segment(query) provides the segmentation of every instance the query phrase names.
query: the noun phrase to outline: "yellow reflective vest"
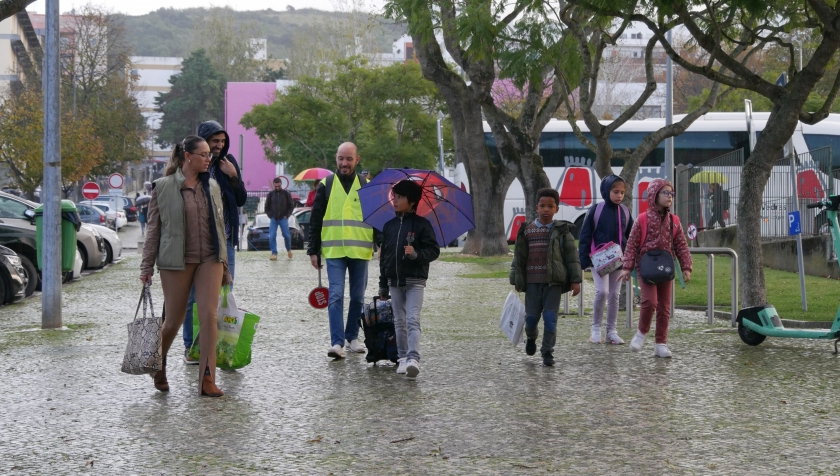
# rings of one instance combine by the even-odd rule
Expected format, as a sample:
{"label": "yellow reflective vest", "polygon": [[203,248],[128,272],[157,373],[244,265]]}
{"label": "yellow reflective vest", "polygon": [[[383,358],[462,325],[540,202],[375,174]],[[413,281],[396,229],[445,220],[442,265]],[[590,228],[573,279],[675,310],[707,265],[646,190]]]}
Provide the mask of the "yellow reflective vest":
{"label": "yellow reflective vest", "polygon": [[323,256],[327,258],[349,258],[371,260],[373,253],[373,231],[370,225],[364,222],[358,191],[361,186],[357,175],[355,178],[348,194],[337,177],[333,180],[321,230],[321,245]]}

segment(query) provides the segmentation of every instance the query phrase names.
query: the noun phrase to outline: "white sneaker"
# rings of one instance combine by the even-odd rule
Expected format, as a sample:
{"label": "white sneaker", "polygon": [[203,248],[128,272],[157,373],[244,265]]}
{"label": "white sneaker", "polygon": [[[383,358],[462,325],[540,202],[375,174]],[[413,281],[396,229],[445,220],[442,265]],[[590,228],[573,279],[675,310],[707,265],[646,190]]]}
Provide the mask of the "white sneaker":
{"label": "white sneaker", "polygon": [[616,333],[618,332],[614,330],[607,332],[607,337],[606,342],[613,345],[621,345],[625,343],[625,341]]}
{"label": "white sneaker", "polygon": [[644,343],[646,336],[640,332],[638,330],[631,340],[630,344],[630,348],[635,351],[640,351]]}
{"label": "white sneaker", "polygon": [[367,350],[365,344],[356,339],[350,341],[347,345],[347,349],[351,352],[358,353],[363,353]]}
{"label": "white sneaker", "polygon": [[406,369],[407,363],[406,358],[401,358],[399,359],[398,360],[398,365],[396,371],[397,374],[406,374]]}
{"label": "white sneaker", "polygon": [[406,363],[406,376],[409,378],[414,378],[420,373],[419,364],[415,359],[409,359]]}
{"label": "white sneaker", "polygon": [[327,355],[337,360],[345,358],[345,353],[341,345],[336,344],[330,347],[328,351]]}
{"label": "white sneaker", "polygon": [[589,342],[595,344],[600,344],[601,342],[601,330],[600,326],[592,326]]}
{"label": "white sneaker", "polygon": [[671,358],[672,354],[667,345],[668,344],[655,344],[655,349],[654,356],[664,358]]}

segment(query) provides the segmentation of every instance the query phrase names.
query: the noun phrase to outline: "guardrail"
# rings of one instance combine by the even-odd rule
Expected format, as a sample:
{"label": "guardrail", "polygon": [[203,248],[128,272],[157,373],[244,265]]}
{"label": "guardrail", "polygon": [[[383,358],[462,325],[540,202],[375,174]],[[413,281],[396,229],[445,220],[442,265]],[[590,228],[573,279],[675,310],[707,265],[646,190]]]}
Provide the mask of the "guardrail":
{"label": "guardrail", "polygon": [[738,309],[738,292],[739,288],[738,261],[738,256],[734,249],[722,247],[695,247],[689,249],[692,254],[703,254],[708,256],[707,267],[707,313],[708,323],[711,324],[714,318],[714,299],[715,289],[714,282],[715,278],[714,271],[714,254],[727,254],[732,258],[731,263],[731,323],[734,328],[736,324]]}

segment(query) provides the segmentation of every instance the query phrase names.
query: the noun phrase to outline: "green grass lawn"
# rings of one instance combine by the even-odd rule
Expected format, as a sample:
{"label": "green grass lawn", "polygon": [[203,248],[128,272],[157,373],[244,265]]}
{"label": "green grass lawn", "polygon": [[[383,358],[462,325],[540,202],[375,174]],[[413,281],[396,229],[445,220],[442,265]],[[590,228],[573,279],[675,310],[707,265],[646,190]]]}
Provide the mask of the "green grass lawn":
{"label": "green grass lawn", "polygon": [[[774,306],[782,318],[809,321],[832,321],[840,305],[840,281],[813,276],[806,276],[805,281],[808,312],[802,310],[798,274],[794,273],[765,268],[765,284],[769,303]],[[677,306],[706,306],[708,274],[707,267],[707,255],[692,255],[693,261],[692,280],[687,283],[685,289],[677,287],[676,296]],[[476,264],[476,272],[462,276],[474,278],[507,278],[512,256],[475,257],[453,253],[442,253],[440,259],[446,261]],[[716,254],[714,262],[715,283],[715,308],[720,311],[728,311],[731,301],[731,257]],[[586,272],[585,277],[591,281],[591,275]],[[743,308],[743,303],[738,304]]]}
{"label": "green grass lawn", "polygon": [[[805,280],[806,299],[808,311],[802,311],[799,274],[795,273],[766,268],[764,270],[766,293],[768,302],[774,306],[782,318],[811,321],[832,321],[840,305],[840,281],[821,277],[806,275]],[[692,255],[693,263],[692,280],[686,284],[686,289],[678,288],[676,298],[677,305],[690,305],[707,306],[707,281],[708,277],[707,256],[701,255]],[[715,307],[720,310],[726,310],[730,304],[731,274],[731,257],[716,254],[714,261]]]}

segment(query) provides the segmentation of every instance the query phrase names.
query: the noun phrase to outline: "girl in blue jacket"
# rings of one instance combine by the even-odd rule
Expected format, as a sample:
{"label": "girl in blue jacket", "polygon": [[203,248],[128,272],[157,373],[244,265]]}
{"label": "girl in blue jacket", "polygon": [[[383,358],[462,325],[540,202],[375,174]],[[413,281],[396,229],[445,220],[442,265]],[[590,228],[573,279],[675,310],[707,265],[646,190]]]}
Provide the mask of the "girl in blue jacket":
{"label": "girl in blue jacket", "polygon": [[[620,245],[624,250],[633,224],[633,220],[627,208],[621,204],[626,192],[626,183],[621,177],[612,174],[607,176],[601,181],[600,190],[604,202],[592,206],[586,216],[579,234],[579,257],[582,268],[592,268],[591,252],[603,244],[612,242]],[[621,270],[620,266],[611,272],[601,275],[593,269],[592,275],[596,290],[593,306],[593,316],[590,343],[602,343],[601,328],[605,304],[607,308],[606,343],[615,345],[624,344],[616,329],[620,284],[619,277]]]}

